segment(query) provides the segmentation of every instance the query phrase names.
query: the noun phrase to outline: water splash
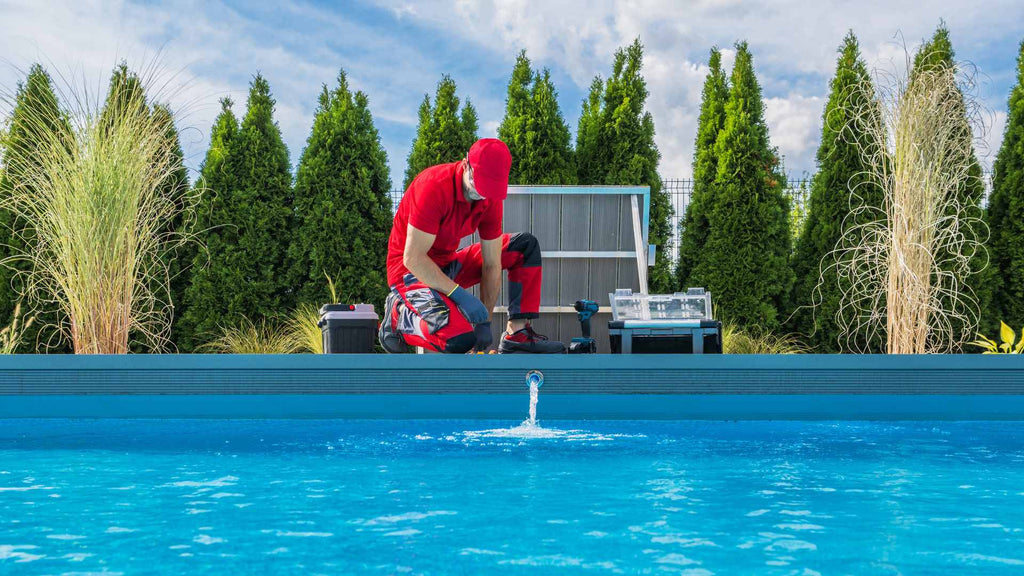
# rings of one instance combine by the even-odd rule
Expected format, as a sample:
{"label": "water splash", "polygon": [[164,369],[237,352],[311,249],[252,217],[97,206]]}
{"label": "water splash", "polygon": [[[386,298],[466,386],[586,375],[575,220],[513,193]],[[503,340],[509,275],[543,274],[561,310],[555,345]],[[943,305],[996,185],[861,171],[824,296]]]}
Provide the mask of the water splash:
{"label": "water splash", "polygon": [[539,391],[539,383],[535,380],[530,380],[529,382],[530,396],[528,418],[521,425],[521,427],[538,427],[536,417],[536,413]]}

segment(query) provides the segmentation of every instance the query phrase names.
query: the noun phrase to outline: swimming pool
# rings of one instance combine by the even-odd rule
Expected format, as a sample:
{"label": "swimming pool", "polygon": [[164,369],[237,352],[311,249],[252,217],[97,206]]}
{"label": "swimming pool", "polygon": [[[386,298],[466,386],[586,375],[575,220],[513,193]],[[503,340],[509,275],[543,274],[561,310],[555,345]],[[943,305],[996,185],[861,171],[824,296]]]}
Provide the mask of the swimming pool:
{"label": "swimming pool", "polygon": [[1024,436],[1016,422],[834,422],[544,421],[544,397],[539,411],[546,438],[509,437],[509,420],[0,420],[0,574],[114,573],[266,574],[536,574],[631,573],[703,574],[960,573],[1019,574],[1024,568]]}

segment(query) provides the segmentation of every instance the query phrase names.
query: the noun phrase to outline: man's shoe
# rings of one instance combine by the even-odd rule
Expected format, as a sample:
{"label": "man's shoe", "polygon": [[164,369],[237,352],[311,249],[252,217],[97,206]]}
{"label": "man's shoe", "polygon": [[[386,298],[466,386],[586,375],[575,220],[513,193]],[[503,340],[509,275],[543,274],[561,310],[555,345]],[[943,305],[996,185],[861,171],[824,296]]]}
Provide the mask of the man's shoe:
{"label": "man's shoe", "polygon": [[394,330],[396,320],[395,309],[402,301],[401,297],[396,291],[392,290],[387,297],[385,305],[384,314],[378,330],[378,340],[382,347],[386,352],[395,354],[408,352],[409,347],[399,333]]}
{"label": "man's shoe", "polygon": [[524,328],[513,333],[504,332],[497,351],[502,354],[517,353],[554,354],[565,353],[565,347],[562,342],[549,340],[546,336],[540,335],[533,330],[531,325],[527,324]]}

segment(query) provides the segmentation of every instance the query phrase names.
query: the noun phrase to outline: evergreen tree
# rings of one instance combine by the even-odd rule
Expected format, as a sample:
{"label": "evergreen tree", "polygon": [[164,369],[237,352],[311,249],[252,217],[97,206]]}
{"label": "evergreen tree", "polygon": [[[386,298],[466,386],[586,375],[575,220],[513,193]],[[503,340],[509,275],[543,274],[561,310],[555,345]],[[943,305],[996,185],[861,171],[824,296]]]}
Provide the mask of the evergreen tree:
{"label": "evergreen tree", "polygon": [[[25,173],[38,163],[37,149],[44,137],[40,131],[70,133],[71,129],[66,116],[61,109],[49,75],[39,64],[32,66],[24,82],[19,84],[13,109],[4,139],[3,169],[0,173],[0,202],[7,200],[15,187],[32,187],[32,182],[15,182],[13,173]],[[36,321],[24,334],[18,352],[24,353],[41,352],[65,352],[70,350],[68,343],[59,341],[58,318],[55,304],[46,301],[51,296],[39,294],[26,294],[25,275],[31,271],[31,263],[15,258],[0,266],[0,326],[5,326],[11,321],[12,313],[18,301],[23,299],[22,316],[36,315]],[[31,223],[17,217],[11,212],[0,207],[0,260],[11,258],[30,250],[34,240],[34,232]]]}
{"label": "evergreen tree", "polygon": [[478,120],[475,109],[469,101],[459,110],[460,101],[456,93],[457,87],[455,82],[446,74],[438,84],[433,107],[428,95],[424,95],[424,100],[419,109],[419,126],[408,160],[403,185],[406,189],[413,179],[424,169],[437,164],[453,162],[464,157],[473,143],[477,140]]}
{"label": "evergreen tree", "polygon": [[343,71],[336,88],[330,91],[325,86],[320,96],[311,134],[298,166],[295,188],[296,232],[289,250],[291,284],[297,292],[298,302],[320,306],[330,299],[325,273],[332,278],[345,302],[371,302],[381,311],[387,291],[384,265],[392,217],[389,192],[391,185],[386,155],[368,107],[367,97],[361,92],[351,93]]}
{"label": "evergreen tree", "polygon": [[251,84],[246,113],[237,134],[231,137],[223,167],[224,188],[206,193],[216,195],[216,200],[210,203],[208,218],[212,229],[204,234],[210,261],[208,267],[195,269],[186,292],[187,308],[183,321],[187,325],[192,343],[213,336],[221,325],[237,322],[240,317],[271,317],[287,312],[295,299],[287,284],[285,262],[291,231],[292,194],[288,152],[273,116],[274,102],[268,82],[258,74]]}
{"label": "evergreen tree", "polygon": [[172,343],[176,343],[178,336],[175,329],[184,311],[185,298],[184,294],[189,282],[188,272],[195,250],[190,238],[187,243],[181,241],[191,235],[194,222],[193,205],[188,194],[189,190],[188,172],[183,163],[183,153],[172,113],[164,104],[155,104],[152,110],[153,115],[166,127],[166,141],[171,148],[172,164],[171,172],[161,186],[161,196],[174,204],[175,208],[173,215],[159,232],[171,244],[161,258],[164,269],[157,271],[160,277],[156,278],[154,289],[158,299],[172,306],[171,331],[169,338]]}
{"label": "evergreen tree", "polygon": [[547,69],[538,74],[531,70],[529,61],[524,51],[519,54],[509,83],[505,117],[498,129],[498,137],[508,145],[512,156],[510,184],[561,185],[575,184],[575,173],[572,156],[570,133],[558,106],[557,95]]}
{"label": "evergreen tree", "polygon": [[601,106],[604,87],[604,83],[599,75],[593,80],[587,97],[583,100],[581,115],[578,122],[575,154],[578,182],[582,184],[598,184],[604,181],[604,164],[607,150],[602,146],[603,127],[602,110]]}
{"label": "evergreen tree", "polygon": [[648,185],[651,196],[649,233],[649,242],[657,247],[655,265],[649,270],[649,290],[653,293],[674,291],[675,283],[667,256],[667,250],[671,235],[670,223],[672,208],[667,194],[663,191],[657,170],[660,154],[654,141],[655,132],[653,118],[644,108],[648,94],[646,83],[641,74],[643,48],[638,38],[631,45],[616,52],[611,77],[605,82],[603,95],[599,101],[600,79],[595,79],[589,96],[584,102],[578,132],[579,182],[587,184],[622,185]]}
{"label": "evergreen tree", "polygon": [[[963,111],[962,118],[955,131],[955,137],[963,141],[963,145],[970,147],[970,165],[967,176],[962,181],[956,192],[960,205],[968,207],[967,214],[976,220],[961,223],[964,236],[970,241],[984,241],[988,233],[979,221],[984,215],[981,204],[985,193],[982,169],[973,152],[973,134],[963,93],[959,89],[948,97],[955,98]],[[942,69],[956,70],[955,54],[949,35],[949,31],[943,22],[938,28],[930,40],[924,43],[915,55],[910,81],[923,71]],[[983,314],[989,308],[992,297],[991,288],[995,269],[988,264],[988,252],[980,248],[975,254],[965,254],[970,257],[971,274],[966,278],[961,290],[977,301],[979,309]],[[998,328],[998,319],[989,318],[980,326],[974,326],[967,322],[954,322],[954,341],[971,340],[977,328],[987,329]],[[954,259],[965,255],[954,255],[944,250],[935,256],[950,270],[955,266]],[[942,308],[949,310],[954,306],[947,296]],[[969,252],[974,248],[966,248]]]}
{"label": "evergreen tree", "polygon": [[232,110],[233,102],[229,97],[221,100],[221,110],[212,127],[210,145],[200,169],[200,175],[192,192],[198,196],[195,226],[198,241],[184,244],[179,251],[181,260],[188,267],[184,275],[185,292],[180,303],[176,303],[176,312],[172,329],[172,338],[179,351],[192,352],[201,339],[195,338],[193,319],[188,317],[187,310],[190,303],[190,288],[194,275],[212,264],[207,246],[212,239],[215,245],[221,245],[220,235],[225,224],[215,224],[215,219],[222,220],[225,215],[225,201],[233,179],[227,170],[230,147],[239,130],[238,122]]}
{"label": "evergreen tree", "polygon": [[882,193],[865,175],[867,168],[862,159],[873,153],[859,149],[865,144],[854,142],[849,130],[852,112],[871,109],[864,99],[873,94],[870,75],[860,53],[858,39],[850,31],[839,48],[835,74],[830,83],[830,93],[823,115],[822,135],[817,153],[818,171],[812,179],[808,215],[796,244],[793,261],[796,282],[793,293],[794,316],[789,326],[806,336],[806,341],[820,352],[840,352],[841,348],[838,338],[841,331],[836,319],[843,290],[835,269],[828,264],[834,257],[832,253],[844,232],[843,225],[863,224],[868,217],[876,217],[881,213],[876,210],[864,213],[855,220],[846,221],[852,206],[865,205],[882,210]]}
{"label": "evergreen tree", "polygon": [[[194,252],[177,241],[180,235],[189,232],[182,229],[191,226],[191,218],[185,212],[192,207],[188,200],[188,174],[183,162],[183,153],[172,113],[165,104],[150,104],[147,98],[145,85],[137,73],[129,69],[126,63],[122,62],[113,70],[105,103],[101,113],[102,121],[110,121],[124,115],[131,106],[153,118],[166,127],[165,137],[172,159],[169,176],[161,184],[160,196],[175,205],[174,215],[157,232],[167,244],[167,251],[160,255],[161,268],[151,270],[149,286],[158,302],[158,306],[170,306],[171,320],[171,333],[168,337],[173,344],[178,337],[175,329],[183,311],[184,294],[188,281],[184,258],[190,258]],[[142,344],[133,342],[130,346],[133,352],[148,352]]]}
{"label": "evergreen tree", "polygon": [[139,111],[149,112],[145,88],[139,76],[128,68],[126,63],[122,62],[113,70],[104,106],[101,112],[102,121],[107,122],[109,118],[116,118],[124,115],[128,107],[134,107]]}
{"label": "evergreen tree", "polygon": [[793,274],[789,261],[791,242],[789,226],[789,203],[783,189],[785,180],[776,150],[770,145],[760,87],[755,75],[752,58],[746,43],[738,43],[724,127],[716,141],[717,171],[708,219],[709,229],[705,246],[696,257],[690,283],[707,288],[715,295],[719,316],[742,326],[758,325],[767,329],[778,329],[780,312],[786,304],[793,282]]}
{"label": "evergreen tree", "polygon": [[678,285],[683,290],[691,285],[690,276],[694,264],[706,241],[708,232],[708,211],[716,175],[718,159],[715,153],[715,143],[725,124],[725,108],[729,95],[727,76],[721,65],[721,54],[717,47],[712,49],[709,60],[709,71],[704,84],[693,161],[693,186],[685,215],[681,223],[679,257],[677,268]]}
{"label": "evergreen tree", "polygon": [[1021,42],[1017,64],[1017,83],[1013,88],[1009,97],[1008,114],[1003,140],[994,164],[993,189],[987,212],[987,217],[991,232],[990,253],[993,272],[993,299],[981,332],[988,334],[1001,319],[1018,331],[1024,324],[1024,42]]}

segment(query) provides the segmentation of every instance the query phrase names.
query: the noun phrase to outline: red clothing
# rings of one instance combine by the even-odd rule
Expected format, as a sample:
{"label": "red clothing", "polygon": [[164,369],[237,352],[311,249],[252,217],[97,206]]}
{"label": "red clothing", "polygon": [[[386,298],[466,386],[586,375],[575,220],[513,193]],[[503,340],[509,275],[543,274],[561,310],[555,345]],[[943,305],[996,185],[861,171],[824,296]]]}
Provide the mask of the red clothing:
{"label": "red clothing", "polygon": [[[473,325],[465,318],[460,308],[451,299],[421,282],[411,274],[407,274],[402,281],[392,287],[392,294],[398,293],[403,302],[394,308],[390,317],[382,321],[391,323],[392,331],[399,333],[407,344],[443,352],[466,353],[476,342]],[[508,271],[508,313],[510,319],[530,319],[538,317],[542,279],[541,256],[539,244],[534,236],[528,233],[502,235],[501,267]],[[469,288],[481,282],[482,268],[482,245],[477,243],[458,251],[450,263],[441,270],[463,288]],[[498,333],[500,338],[501,326],[498,325]]]}
{"label": "red clothing", "polygon": [[453,260],[461,239],[479,230],[480,238],[484,240],[493,240],[502,236],[502,218],[503,202],[499,200],[479,200],[472,203],[465,199],[462,187],[463,164],[461,161],[427,168],[416,177],[405,193],[394,216],[393,227],[390,235],[387,262],[387,280],[390,287],[399,283],[408,271],[403,262],[408,225],[437,236],[427,255],[442,269]]}

